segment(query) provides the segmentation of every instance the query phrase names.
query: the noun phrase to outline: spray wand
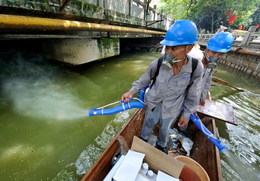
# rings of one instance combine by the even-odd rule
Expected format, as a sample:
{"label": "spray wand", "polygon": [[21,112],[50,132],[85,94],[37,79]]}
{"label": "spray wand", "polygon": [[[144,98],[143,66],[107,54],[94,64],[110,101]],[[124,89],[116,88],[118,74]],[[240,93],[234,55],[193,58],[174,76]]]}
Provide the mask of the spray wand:
{"label": "spray wand", "polygon": [[[128,100],[135,100],[137,101],[133,101],[126,103],[125,103],[121,100],[101,107],[99,108],[94,107],[93,110],[89,110],[89,116],[102,115],[108,115],[124,111],[129,109],[136,108],[144,108],[145,106],[144,100],[144,96],[145,92],[148,87],[148,86],[140,90],[138,98],[131,98]],[[110,106],[116,104],[117,104],[119,103],[122,104],[112,108],[105,108]]]}

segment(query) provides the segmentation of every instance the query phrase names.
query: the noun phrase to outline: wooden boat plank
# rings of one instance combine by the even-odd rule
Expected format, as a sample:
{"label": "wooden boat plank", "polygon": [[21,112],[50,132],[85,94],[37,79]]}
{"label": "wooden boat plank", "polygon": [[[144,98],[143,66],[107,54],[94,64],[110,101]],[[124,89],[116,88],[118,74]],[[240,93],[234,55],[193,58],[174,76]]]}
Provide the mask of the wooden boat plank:
{"label": "wooden boat plank", "polygon": [[[208,148],[208,174],[211,175],[212,181],[217,181],[219,180],[217,176],[216,169],[217,168],[215,156],[214,157],[215,153],[215,145],[211,142],[208,140],[206,140],[210,143],[207,144]],[[208,125],[207,124],[207,129],[211,131],[212,132],[213,132],[212,125],[212,124]],[[212,159],[213,158],[215,159]]]}
{"label": "wooden boat plank", "polygon": [[124,137],[127,144],[130,149],[133,139],[133,137],[136,136],[140,137],[144,119],[145,115],[145,111],[139,110],[138,113],[135,114],[133,119],[136,121],[131,121],[129,122],[129,126],[127,126],[131,128],[132,129],[128,129],[124,131],[119,135],[122,135]]}
{"label": "wooden boat plank", "polygon": [[[193,148],[191,151],[191,153],[190,157],[198,162],[206,171],[208,173],[209,168],[208,167],[208,157],[206,157],[208,152],[207,146],[205,145],[209,144],[208,140],[205,139],[207,139],[201,132],[198,132],[194,135],[193,139],[194,143]],[[210,178],[210,173],[209,176]]]}
{"label": "wooden boat plank", "polygon": [[205,101],[205,105],[203,106],[199,106],[197,110],[197,112],[210,117],[226,122],[237,126],[237,121],[235,117],[233,107],[230,105],[225,104],[218,102],[206,99]]}
{"label": "wooden boat plank", "polygon": [[[192,149],[190,157],[197,161],[201,166],[205,169],[209,176],[212,181],[216,181],[221,180],[218,174],[218,173],[222,171],[220,169],[219,172],[216,172],[216,168],[218,171],[218,164],[220,164],[217,159],[215,155],[217,150],[216,149],[214,144],[204,136],[202,132],[198,131],[194,136],[193,141],[194,139],[194,142],[193,149]],[[213,127],[214,128],[213,124],[215,124],[214,120],[213,120],[210,122],[212,123],[207,125],[207,129],[213,133],[214,133]]]}
{"label": "wooden boat plank", "polygon": [[[221,166],[220,158],[220,154],[218,148],[215,146],[214,145],[215,150],[216,166],[219,181],[222,181],[223,180]],[[219,137],[219,133],[217,128],[216,125],[214,118],[212,121],[212,128],[214,129],[212,129],[215,136]]]}

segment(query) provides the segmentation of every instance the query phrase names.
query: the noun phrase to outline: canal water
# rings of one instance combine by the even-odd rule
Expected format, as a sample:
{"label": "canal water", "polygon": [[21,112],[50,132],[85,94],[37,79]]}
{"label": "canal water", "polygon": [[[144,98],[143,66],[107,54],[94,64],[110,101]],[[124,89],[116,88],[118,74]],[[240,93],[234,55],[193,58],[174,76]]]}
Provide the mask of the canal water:
{"label": "canal water", "polygon": [[[88,117],[88,110],[94,107],[99,107],[120,100],[121,95],[130,89],[132,82],[140,77],[152,60],[158,57],[159,53],[140,52],[123,55],[75,67],[71,67],[51,61],[43,59],[32,53],[12,50],[0,54],[0,143],[0,180],[80,180],[135,110],[126,111],[115,115]],[[212,87],[212,98],[221,102],[231,104],[234,108],[239,125],[235,126],[216,121],[221,141],[230,149],[221,154],[221,162],[224,180],[260,180],[260,146],[259,139],[260,128],[259,124],[260,120],[260,80],[252,77],[243,76],[229,68],[218,66],[215,76],[227,81],[232,85],[249,90],[244,92],[238,92],[231,88],[215,83]]]}

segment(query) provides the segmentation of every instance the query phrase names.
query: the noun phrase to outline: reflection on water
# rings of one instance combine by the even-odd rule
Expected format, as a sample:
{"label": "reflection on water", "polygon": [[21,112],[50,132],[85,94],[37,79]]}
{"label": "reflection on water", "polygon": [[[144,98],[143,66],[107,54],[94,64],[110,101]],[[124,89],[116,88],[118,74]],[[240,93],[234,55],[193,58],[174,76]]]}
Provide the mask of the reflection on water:
{"label": "reflection on water", "polygon": [[[118,101],[123,93],[129,90],[133,81],[139,78],[146,69],[151,61],[159,56],[159,53],[140,53],[116,57],[71,68],[55,63],[47,61],[35,56],[20,52],[6,55],[0,55],[0,64],[1,68],[0,77],[0,140],[1,144],[0,157],[0,180],[80,180],[135,110],[131,110],[115,115],[87,117],[88,109],[102,106],[112,102]],[[230,149],[221,154],[221,162],[224,180],[260,180],[260,170],[259,166],[260,158],[259,128],[260,92],[260,81],[252,77],[240,76],[222,67],[218,67],[215,76],[225,80],[232,85],[249,90],[245,92],[239,92],[231,88],[213,82],[212,91],[212,98],[223,103],[231,104],[234,108],[239,126],[234,126],[221,122],[217,122],[221,141]]]}
{"label": "reflection on water", "polygon": [[[253,77],[249,78],[247,76],[239,77],[235,77],[236,75],[231,73],[223,68],[219,68],[216,75],[227,81],[232,85],[246,89],[250,91],[241,92],[235,91],[230,88],[218,84],[212,87],[212,91],[213,99],[217,100],[222,103],[229,104],[233,106],[238,123],[238,127],[233,125],[220,122],[217,122],[217,124],[221,139],[226,146],[230,149],[221,154],[221,161],[223,176],[224,180],[249,180],[251,181],[260,180],[260,142],[259,144],[260,136],[259,137],[260,129],[260,110],[260,97],[259,93],[260,89],[260,81]],[[251,91],[257,92],[253,94]]]}

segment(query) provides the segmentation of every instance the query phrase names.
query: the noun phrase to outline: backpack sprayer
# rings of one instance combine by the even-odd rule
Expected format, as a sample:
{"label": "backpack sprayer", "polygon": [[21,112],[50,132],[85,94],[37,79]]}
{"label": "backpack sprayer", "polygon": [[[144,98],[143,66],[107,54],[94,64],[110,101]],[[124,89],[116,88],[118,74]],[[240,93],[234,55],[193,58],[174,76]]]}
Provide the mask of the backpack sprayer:
{"label": "backpack sprayer", "polygon": [[[130,100],[135,100],[137,101],[133,101],[126,103],[125,103],[121,100],[104,106],[99,108],[94,107],[93,110],[89,110],[89,116],[105,115],[109,115],[121,112],[129,109],[136,108],[141,108],[141,109],[145,107],[144,96],[145,92],[148,87],[148,86],[140,90],[138,98],[130,98]],[[200,130],[214,145],[218,147],[219,151],[222,152],[224,148],[225,149],[229,149],[227,147],[221,144],[221,141],[216,138],[216,136],[211,133],[204,125],[199,118],[196,113],[193,113],[190,117],[190,118],[193,122]],[[107,108],[105,107],[120,103],[122,104],[112,108]]]}

